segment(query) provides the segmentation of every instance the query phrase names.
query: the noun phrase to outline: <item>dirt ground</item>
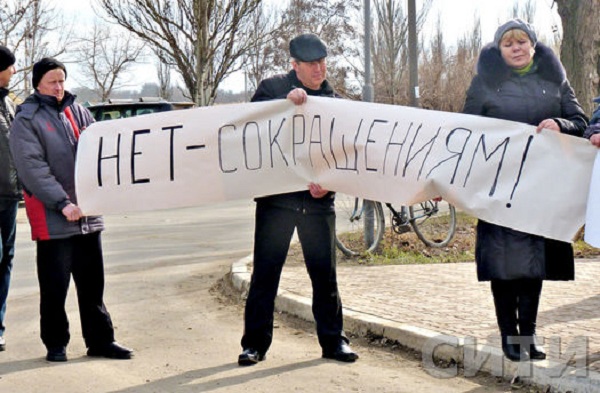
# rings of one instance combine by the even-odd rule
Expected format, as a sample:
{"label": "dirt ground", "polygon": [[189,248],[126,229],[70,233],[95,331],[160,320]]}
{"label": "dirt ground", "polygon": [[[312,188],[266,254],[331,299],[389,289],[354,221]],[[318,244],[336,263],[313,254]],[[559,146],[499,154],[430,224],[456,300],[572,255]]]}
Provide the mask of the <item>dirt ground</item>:
{"label": "dirt ground", "polygon": [[39,302],[35,270],[34,248],[27,229],[19,227],[17,243],[18,255],[14,271],[6,323],[7,350],[0,353],[0,392],[34,393],[55,391],[65,393],[110,393],[285,392],[365,392],[411,393],[415,392],[484,393],[512,391],[505,382],[483,377],[474,379],[458,378],[440,379],[427,374],[414,355],[383,346],[376,338],[353,337],[352,341],[361,358],[355,364],[346,364],[322,358],[313,325],[281,315],[276,315],[277,327],[267,360],[253,367],[239,367],[237,363],[243,326],[243,303],[240,295],[220,296],[214,285],[227,275],[232,263],[247,256],[251,248],[253,203],[216,206],[136,214],[107,218],[108,230],[105,235],[106,278],[105,301],[115,324],[117,340],[135,350],[134,360],[122,361],[86,357],[82,338],[74,287],[67,300],[67,310],[71,324],[71,341],[67,349],[69,361],[58,364],[44,361],[45,350],[39,338]]}
{"label": "dirt ground", "polygon": [[[358,336],[347,331],[353,347],[362,357],[367,354],[370,363],[375,367],[381,367],[382,370],[394,365],[400,369],[408,369],[413,368],[420,373],[425,372],[421,362],[421,356],[419,352],[403,346],[394,341],[381,337],[371,335],[367,336]],[[552,390],[548,387],[532,386],[524,383],[518,377],[512,380],[506,380],[502,378],[481,373],[474,377],[458,376],[452,380],[473,383],[480,387],[468,391],[477,393],[492,392],[548,393]],[[228,274],[221,279],[211,288],[211,292],[219,302],[228,307],[234,308],[243,314],[244,300],[232,285]],[[276,335],[278,330],[292,330],[298,336],[307,335],[316,339],[314,332],[314,324],[291,315],[284,313],[275,313],[275,323]],[[301,254],[296,253],[287,261],[295,264],[303,263],[300,257]],[[443,362],[436,362],[436,366],[440,368],[447,367],[453,367],[457,365]],[[443,387],[444,383],[441,379],[438,392],[446,391]],[[357,365],[363,360],[358,359]]]}

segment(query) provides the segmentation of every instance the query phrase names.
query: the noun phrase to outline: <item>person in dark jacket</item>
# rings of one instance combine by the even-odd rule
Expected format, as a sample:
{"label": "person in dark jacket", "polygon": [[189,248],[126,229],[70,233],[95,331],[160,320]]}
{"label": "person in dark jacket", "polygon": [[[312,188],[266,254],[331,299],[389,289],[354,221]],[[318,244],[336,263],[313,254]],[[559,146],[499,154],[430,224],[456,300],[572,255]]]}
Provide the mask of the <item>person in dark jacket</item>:
{"label": "person in dark jacket", "polygon": [[[590,120],[589,125],[586,129],[584,133],[584,137],[589,139],[591,143],[595,146],[600,148],[600,105],[598,105],[594,111]],[[594,100],[595,104],[600,104],[600,97],[596,97]]]}
{"label": "person in dark jacket", "polygon": [[[313,290],[313,313],[323,357],[345,362],[354,362],[359,357],[351,349],[343,331],[342,305],[337,285],[336,270],[334,193],[324,189],[317,184],[309,184],[308,190],[256,198],[256,211],[252,278],[246,303],[244,332],[241,342],[243,350],[238,359],[239,365],[251,365],[263,360],[272,342],[274,303],[282,270],[294,231],[297,231]],[[289,48],[292,59],[293,71],[261,81],[252,99],[253,102],[288,98],[297,105],[303,104],[309,96],[319,96],[336,97],[334,90],[326,79],[326,46],[315,34],[302,34],[291,40]]]}
{"label": "person in dark jacket", "polygon": [[[550,48],[538,42],[532,26],[519,19],[513,19],[500,26],[495,33],[494,42],[485,46],[481,51],[477,66],[477,73],[468,90],[463,113],[521,122],[536,126],[542,138],[545,133],[558,132],[581,137],[588,121],[568,81],[562,64]],[[536,341],[536,322],[543,280],[574,280],[574,258],[571,244],[537,236],[479,220],[477,225],[476,252],[477,273],[479,281],[490,281],[502,343],[503,352],[508,359],[515,361],[526,359],[545,359],[546,355]]]}
{"label": "person in dark jacket", "polygon": [[16,222],[19,201],[21,197],[21,191],[15,167],[9,149],[9,141],[10,127],[15,115],[15,104],[9,96],[8,88],[11,78],[15,72],[14,64],[16,59],[11,51],[6,46],[0,46],[0,235],[1,239],[0,246],[0,351],[5,350],[6,342],[4,337],[5,327],[4,322],[14,254],[15,250]]}
{"label": "person in dark jacket", "polygon": [[104,227],[102,216],[84,216],[77,204],[77,196],[75,190],[75,159],[79,134],[93,121],[91,114],[83,107],[75,102],[75,96],[64,90],[64,84],[67,74],[65,66],[53,58],[44,58],[33,65],[32,82],[35,92],[18,106],[9,141],[19,177],[23,185],[26,209],[31,228],[32,238],[37,244],[37,271],[40,290],[40,312],[41,338],[47,349],[46,360],[51,361],[67,361],[66,347],[70,339],[69,326],[65,306],[71,275],[76,285],[82,331],[88,355],[119,359],[130,359],[133,351],[115,342],[112,320],[103,302],[104,282],[103,258],[100,234]]}

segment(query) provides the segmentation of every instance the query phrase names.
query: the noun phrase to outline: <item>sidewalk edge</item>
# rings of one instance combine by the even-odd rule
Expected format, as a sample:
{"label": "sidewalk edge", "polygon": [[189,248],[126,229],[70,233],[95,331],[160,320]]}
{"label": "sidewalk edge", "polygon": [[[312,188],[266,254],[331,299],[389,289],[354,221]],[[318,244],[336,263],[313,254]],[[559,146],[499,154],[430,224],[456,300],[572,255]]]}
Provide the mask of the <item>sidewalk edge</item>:
{"label": "sidewalk edge", "polygon": [[[424,370],[432,376],[442,378],[451,378],[459,375],[457,363],[463,365],[464,375],[470,378],[481,371],[491,375],[511,379],[517,376],[526,381],[539,386],[551,386],[556,392],[588,393],[600,391],[600,373],[580,369],[550,360],[530,362],[512,362],[505,359],[500,348],[477,344],[475,339],[467,337],[463,338],[443,334],[430,330],[388,320],[360,312],[344,307],[344,330],[361,337],[371,334],[395,341],[401,345],[421,353]],[[295,294],[280,288],[275,303],[276,310],[290,314],[308,321],[314,322],[311,305],[311,299]],[[252,254],[233,263],[230,270],[232,284],[243,296],[249,289],[251,274]],[[450,367],[443,368],[435,365],[433,356],[448,363]]]}

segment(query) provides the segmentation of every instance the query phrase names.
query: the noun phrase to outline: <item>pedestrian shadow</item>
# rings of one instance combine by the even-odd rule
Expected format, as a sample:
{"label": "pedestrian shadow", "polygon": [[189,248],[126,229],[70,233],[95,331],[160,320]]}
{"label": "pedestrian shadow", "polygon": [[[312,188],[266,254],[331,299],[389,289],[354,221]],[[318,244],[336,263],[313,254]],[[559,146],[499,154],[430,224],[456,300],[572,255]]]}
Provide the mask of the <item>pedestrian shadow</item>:
{"label": "pedestrian shadow", "polygon": [[470,390],[463,392],[466,393],[489,393],[490,391],[490,387],[488,386],[479,386],[481,387],[476,387]]}
{"label": "pedestrian shadow", "polygon": [[[538,321],[542,320],[547,321],[540,324],[541,325],[549,325],[559,323],[567,323],[570,321],[594,319],[598,317],[598,309],[600,309],[600,294],[586,298],[578,302],[568,304],[548,310],[540,312],[538,315]],[[580,310],[580,312],[574,312],[574,310]]]}
{"label": "pedestrian shadow", "polygon": [[[562,324],[566,326],[563,333],[558,337],[561,341],[548,341],[544,343],[546,346],[551,357],[564,356],[568,356],[560,352],[573,353],[568,360],[568,364],[573,367],[578,368],[582,367],[589,370],[600,371],[600,352],[591,352],[589,345],[590,339],[597,340],[598,336],[594,333],[595,338],[588,336],[583,336],[579,330],[577,334],[573,335],[568,328],[570,322],[594,320],[598,317],[598,309],[600,309],[600,294],[580,300],[580,301],[568,304],[538,313],[538,323],[544,327],[558,324]],[[596,331],[597,322],[590,330],[591,332]],[[564,345],[563,340],[564,338],[568,343]],[[553,351],[552,344],[557,347]]]}
{"label": "pedestrian shadow", "polygon": [[0,363],[0,377],[15,373],[39,369],[49,367],[58,367],[86,361],[91,361],[90,357],[82,356],[75,358],[69,358],[68,362],[50,362],[45,359],[45,357],[41,357],[28,359],[15,361],[8,361]]}
{"label": "pedestrian shadow", "polygon": [[[245,384],[253,380],[264,378],[324,364],[330,361],[322,359],[315,359],[277,367],[261,368],[266,363],[261,363],[255,366],[241,367],[236,363],[229,363],[218,366],[195,370],[191,370],[180,374],[135,386],[110,392],[111,393],[138,393],[142,391],[154,392],[158,391],[171,392],[206,392]],[[236,370],[236,375],[226,376],[219,378],[214,378],[215,374]],[[195,383],[196,380],[202,379],[209,377],[214,377],[209,381],[202,381]]]}

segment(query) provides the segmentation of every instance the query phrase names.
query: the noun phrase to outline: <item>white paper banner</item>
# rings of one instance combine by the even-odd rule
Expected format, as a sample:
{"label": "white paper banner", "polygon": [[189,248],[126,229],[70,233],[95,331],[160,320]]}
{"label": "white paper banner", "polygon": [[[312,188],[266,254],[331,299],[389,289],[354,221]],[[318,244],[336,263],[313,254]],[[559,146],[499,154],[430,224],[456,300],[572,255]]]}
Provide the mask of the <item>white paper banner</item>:
{"label": "white paper banner", "polygon": [[595,163],[594,161],[593,176],[591,182],[586,215],[585,238],[586,242],[595,247],[600,247],[600,152],[597,153]]}
{"label": "white paper banner", "polygon": [[83,132],[79,142],[76,175],[78,203],[86,214],[103,214],[182,207],[307,189],[308,182],[317,182],[327,189],[379,201],[409,205],[438,195],[468,213],[491,222],[551,238],[569,241],[583,224],[595,150],[589,141],[546,130],[536,135],[534,126],[477,116],[310,96],[306,105],[296,106],[287,100],[198,108],[95,123]]}

